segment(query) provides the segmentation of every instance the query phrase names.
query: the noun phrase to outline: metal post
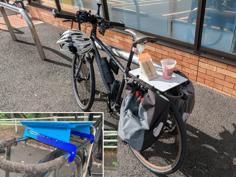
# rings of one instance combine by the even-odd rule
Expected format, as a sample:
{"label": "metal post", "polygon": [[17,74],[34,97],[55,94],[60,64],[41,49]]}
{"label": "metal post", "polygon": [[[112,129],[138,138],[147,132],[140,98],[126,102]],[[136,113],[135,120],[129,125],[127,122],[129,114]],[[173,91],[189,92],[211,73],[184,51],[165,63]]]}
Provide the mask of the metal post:
{"label": "metal post", "polygon": [[3,18],[8,29],[8,31],[9,31],[11,36],[14,41],[18,40],[17,39],[13,30],[13,27],[11,25],[5,10],[3,7],[0,7],[0,10],[3,16]]}
{"label": "metal post", "polygon": [[196,25],[195,38],[194,44],[195,48],[195,51],[199,51],[199,50],[201,46],[202,38],[203,28],[204,22],[205,12],[206,4],[206,0],[200,0],[198,6],[198,12],[196,24],[198,25]]}
{"label": "metal post", "polygon": [[43,48],[40,41],[34,25],[28,14],[24,11],[26,10],[20,9],[20,12],[23,17],[28,25],[28,26],[30,30],[34,41],[38,50],[40,56],[42,60],[45,60],[46,58],[45,54],[43,50]]}
{"label": "metal post", "polygon": [[0,8],[1,12],[3,15],[5,22],[8,27],[8,29],[13,39],[13,40],[17,40],[15,35],[13,31],[6,13],[4,9],[5,8],[15,12],[20,13],[26,22],[31,32],[33,40],[34,40],[36,46],[39,53],[41,59],[44,60],[46,59],[45,52],[44,54],[43,48],[40,41],[34,25],[31,19],[25,10],[21,8],[15,6],[2,2],[0,2]]}
{"label": "metal post", "polygon": [[[10,160],[11,152],[11,146],[8,146],[6,149],[5,155],[6,159],[6,160]],[[10,176],[10,172],[9,171],[5,171],[5,177],[9,177]]]}

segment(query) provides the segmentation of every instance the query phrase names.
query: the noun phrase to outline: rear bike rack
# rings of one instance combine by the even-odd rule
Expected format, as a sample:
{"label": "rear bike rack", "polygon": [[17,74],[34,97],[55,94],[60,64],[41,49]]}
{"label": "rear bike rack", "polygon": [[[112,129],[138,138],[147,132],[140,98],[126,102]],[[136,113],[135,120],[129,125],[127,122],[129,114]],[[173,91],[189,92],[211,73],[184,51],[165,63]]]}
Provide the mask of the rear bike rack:
{"label": "rear bike rack", "polygon": [[[57,170],[61,166],[67,162],[69,163],[73,162],[76,156],[77,151],[85,146],[90,145],[88,148],[88,159],[90,159],[93,145],[94,141],[94,136],[97,130],[92,126],[93,122],[89,121],[66,122],[64,121],[57,122],[43,121],[22,121],[21,123],[25,126],[25,130],[23,136],[19,138],[15,138],[7,140],[0,142],[0,148],[6,148],[6,159],[0,159],[0,169],[5,170],[5,177],[9,177],[10,172],[31,174],[35,175],[52,171]],[[28,140],[29,139],[33,139],[40,142],[51,146],[66,152],[65,154],[53,160],[47,162],[36,164],[23,164],[18,162],[14,162],[10,161],[11,151],[11,146],[16,145],[20,142]],[[70,142],[71,135],[73,135],[84,139],[84,142],[77,145]],[[83,168],[83,177],[85,177],[87,173],[89,162],[86,162]],[[93,128],[93,133],[91,133],[91,128]]]}
{"label": "rear bike rack", "polygon": [[41,59],[44,60],[46,59],[46,57],[42,46],[37,33],[34,25],[32,21],[27,12],[23,9],[10,4],[8,4],[4,2],[0,2],[0,12],[2,13],[3,17],[3,18],[13,40],[16,41],[17,41],[16,35],[15,34],[13,30],[14,30],[10,23],[9,19],[6,13],[5,9],[16,12],[21,14],[28,26],[31,32],[33,40],[34,40],[36,46]]}

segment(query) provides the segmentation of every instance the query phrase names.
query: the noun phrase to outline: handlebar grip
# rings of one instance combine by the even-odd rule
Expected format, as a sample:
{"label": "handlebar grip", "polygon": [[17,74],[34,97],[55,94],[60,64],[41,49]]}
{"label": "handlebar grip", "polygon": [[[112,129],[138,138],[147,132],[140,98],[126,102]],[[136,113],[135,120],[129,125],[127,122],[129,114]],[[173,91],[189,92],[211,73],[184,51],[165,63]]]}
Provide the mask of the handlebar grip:
{"label": "handlebar grip", "polygon": [[73,15],[69,13],[65,12],[60,12],[56,9],[54,9],[53,8],[52,13],[55,18],[62,18],[70,20],[76,20],[76,17]]}
{"label": "handlebar grip", "polygon": [[124,28],[125,26],[125,24],[117,22],[110,22],[110,26],[113,27],[117,27]]}

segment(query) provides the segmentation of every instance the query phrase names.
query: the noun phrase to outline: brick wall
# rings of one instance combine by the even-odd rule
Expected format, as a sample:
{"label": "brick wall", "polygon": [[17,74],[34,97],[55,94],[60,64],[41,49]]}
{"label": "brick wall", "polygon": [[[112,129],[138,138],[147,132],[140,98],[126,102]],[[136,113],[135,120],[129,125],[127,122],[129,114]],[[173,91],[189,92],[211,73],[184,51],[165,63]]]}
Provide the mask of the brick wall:
{"label": "brick wall", "polygon": [[[170,57],[177,60],[177,68],[185,73],[191,80],[215,90],[224,94],[232,97],[236,99],[236,67],[218,62],[214,61],[210,59],[201,57],[185,52],[168,47],[162,45],[156,44],[148,44],[145,50],[149,52],[153,57],[153,59],[157,62],[164,58]],[[107,30],[105,36],[100,36],[103,40],[106,43],[128,51],[130,48],[132,42],[130,37],[122,33],[114,32],[116,31]],[[49,11],[43,9],[29,6],[29,10],[32,16],[33,17],[54,25],[66,28],[70,28],[70,23],[66,23],[61,19],[55,19]],[[81,30],[88,32],[90,31],[90,25],[83,25]],[[75,29],[77,27],[75,23],[74,25]]]}

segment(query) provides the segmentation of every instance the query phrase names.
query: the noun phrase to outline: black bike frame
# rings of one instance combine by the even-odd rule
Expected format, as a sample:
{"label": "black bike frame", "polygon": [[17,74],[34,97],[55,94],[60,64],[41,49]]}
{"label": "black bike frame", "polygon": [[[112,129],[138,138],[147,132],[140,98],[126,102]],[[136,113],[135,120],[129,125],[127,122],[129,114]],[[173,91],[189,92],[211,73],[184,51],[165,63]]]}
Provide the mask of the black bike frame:
{"label": "black bike frame", "polygon": [[109,93],[111,92],[110,86],[107,84],[106,80],[107,76],[104,75],[102,69],[101,65],[101,61],[102,59],[98,50],[95,43],[96,43],[100,46],[102,50],[106,52],[106,54],[111,58],[109,59],[113,60],[122,72],[123,73],[123,77],[115,100],[115,104],[116,106],[119,102],[121,98],[121,96],[123,92],[126,81],[126,79],[129,75],[130,67],[131,66],[134,53],[134,50],[132,50],[136,47],[136,43],[133,43],[130,50],[130,54],[127,62],[126,67],[123,66],[109,49],[98,37],[97,39],[97,24],[94,24],[92,28],[92,30],[90,36],[94,43],[94,48],[96,60],[103,82],[106,88]]}

